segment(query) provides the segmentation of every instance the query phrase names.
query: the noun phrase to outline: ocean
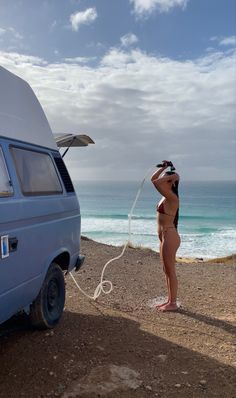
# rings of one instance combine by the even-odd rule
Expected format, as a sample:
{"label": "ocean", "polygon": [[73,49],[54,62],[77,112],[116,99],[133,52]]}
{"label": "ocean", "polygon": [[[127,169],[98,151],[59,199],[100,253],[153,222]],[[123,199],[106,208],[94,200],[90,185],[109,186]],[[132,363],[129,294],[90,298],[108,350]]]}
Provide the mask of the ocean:
{"label": "ocean", "polygon": [[[177,257],[201,258],[205,259],[223,257],[236,253],[236,182],[181,182],[179,187],[180,205],[179,231],[181,238],[181,245],[177,253]],[[141,182],[121,182],[99,181],[94,182],[76,181],[74,185],[79,197],[82,218],[81,225],[83,235],[99,242],[115,245],[122,245],[128,240],[128,216]],[[131,242],[136,246],[148,247],[159,252],[159,244],[156,232],[156,203],[162,198],[148,179],[144,185],[138,201],[134,210],[131,225]]]}

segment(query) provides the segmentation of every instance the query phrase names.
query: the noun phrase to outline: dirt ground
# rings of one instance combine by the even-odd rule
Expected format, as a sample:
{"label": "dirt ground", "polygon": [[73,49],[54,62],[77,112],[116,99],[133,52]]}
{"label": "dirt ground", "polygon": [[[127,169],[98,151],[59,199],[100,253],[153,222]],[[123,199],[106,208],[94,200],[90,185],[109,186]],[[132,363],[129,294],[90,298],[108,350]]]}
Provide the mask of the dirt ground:
{"label": "dirt ground", "polygon": [[[0,397],[7,398],[71,397],[92,398],[148,398],[155,397],[168,398],[177,397],[186,398],[217,397],[236,398],[235,315],[235,299],[236,265],[234,260],[228,263],[180,262],[177,265],[179,288],[180,311],[172,313],[160,313],[153,306],[165,293],[165,282],[157,253],[147,249],[128,248],[124,256],[109,266],[104,276],[112,281],[114,289],[110,295],[102,295],[96,302],[89,300],[80,293],[69,276],[66,277],[67,285],[67,295],[65,311],[61,321],[54,330],[40,331],[31,329],[26,316],[18,316],[0,326]],[[103,266],[107,260],[121,253],[121,248],[113,247],[82,239],[82,251],[86,256],[85,266],[75,276],[77,281],[88,294],[92,295],[98,283]]]}

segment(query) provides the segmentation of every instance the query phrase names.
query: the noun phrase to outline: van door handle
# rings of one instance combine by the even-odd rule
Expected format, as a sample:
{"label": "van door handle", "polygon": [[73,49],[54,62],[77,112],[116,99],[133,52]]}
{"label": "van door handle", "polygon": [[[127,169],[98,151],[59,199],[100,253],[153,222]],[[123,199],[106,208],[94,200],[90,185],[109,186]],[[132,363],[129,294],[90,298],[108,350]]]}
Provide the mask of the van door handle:
{"label": "van door handle", "polygon": [[11,237],[13,238],[9,238],[9,252],[13,252],[17,250],[18,243],[18,239],[15,237]]}

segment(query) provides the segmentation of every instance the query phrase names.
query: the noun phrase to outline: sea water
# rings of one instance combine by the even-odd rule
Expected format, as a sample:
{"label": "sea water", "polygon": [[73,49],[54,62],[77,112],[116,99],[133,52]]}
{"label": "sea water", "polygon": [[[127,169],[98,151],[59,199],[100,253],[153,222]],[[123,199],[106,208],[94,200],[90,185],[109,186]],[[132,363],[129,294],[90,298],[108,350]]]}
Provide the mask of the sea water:
{"label": "sea water", "polygon": [[[214,258],[227,256],[236,253],[236,182],[185,182],[181,181],[179,189],[180,203],[179,231],[181,238],[181,244],[177,256],[182,257]],[[74,184],[79,197],[82,217],[82,234],[99,242],[115,245],[122,245],[128,240],[128,216],[141,182],[117,182],[103,181],[89,182],[81,181]],[[151,248],[159,252],[159,244],[156,231],[156,204],[162,198],[149,181],[146,181],[134,211],[131,224],[131,241],[134,245]]]}

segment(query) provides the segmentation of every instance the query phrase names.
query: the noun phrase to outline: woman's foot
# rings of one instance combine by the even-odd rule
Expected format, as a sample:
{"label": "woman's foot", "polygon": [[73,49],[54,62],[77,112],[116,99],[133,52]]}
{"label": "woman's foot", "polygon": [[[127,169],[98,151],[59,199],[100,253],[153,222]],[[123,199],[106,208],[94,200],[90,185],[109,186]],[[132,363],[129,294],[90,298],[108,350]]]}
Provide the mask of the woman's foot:
{"label": "woman's foot", "polygon": [[159,310],[161,308],[164,306],[165,306],[170,303],[169,302],[168,300],[167,302],[165,302],[161,304],[156,305],[155,308]]}
{"label": "woman's foot", "polygon": [[163,311],[161,312],[173,311],[177,311],[179,308],[176,303],[174,303],[168,302],[168,303],[163,305],[158,308],[158,310]]}

